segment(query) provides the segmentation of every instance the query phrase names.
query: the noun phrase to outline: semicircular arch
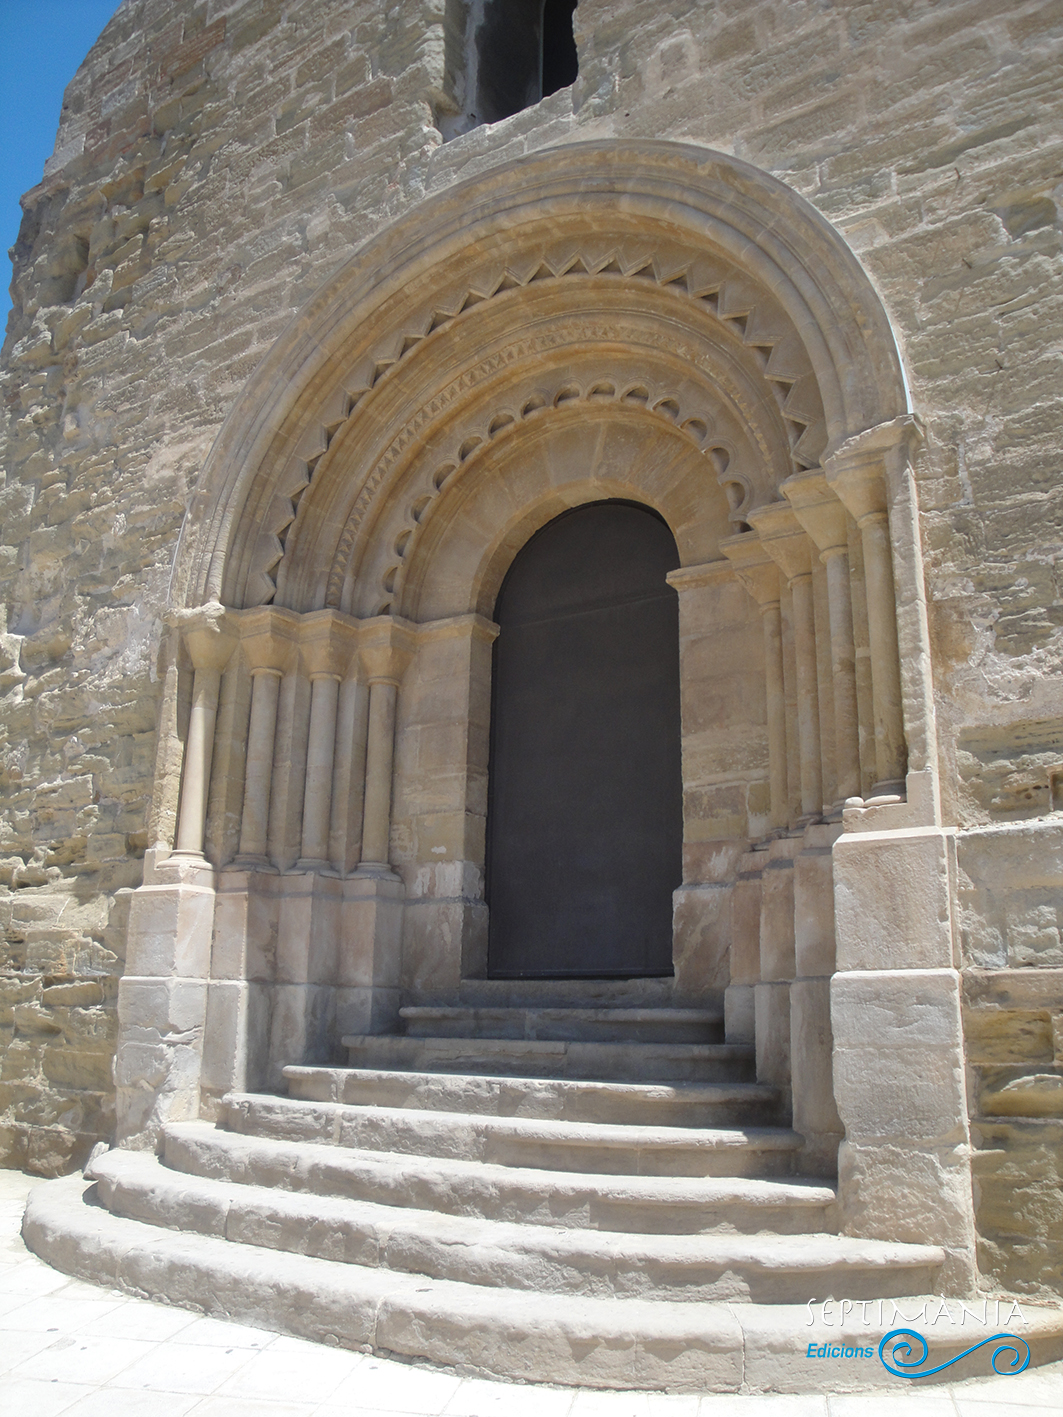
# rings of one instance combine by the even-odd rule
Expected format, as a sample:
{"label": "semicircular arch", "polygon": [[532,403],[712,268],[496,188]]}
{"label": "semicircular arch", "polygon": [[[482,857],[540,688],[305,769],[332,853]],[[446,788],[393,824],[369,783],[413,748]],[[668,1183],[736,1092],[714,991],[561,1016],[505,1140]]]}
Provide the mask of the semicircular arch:
{"label": "semicircular arch", "polygon": [[563,512],[593,502],[616,500],[641,504],[661,515],[675,538],[682,566],[718,559],[717,543],[734,529],[729,501],[700,451],[679,428],[655,417],[651,411],[612,400],[574,402],[561,407],[544,409],[541,416],[516,428],[512,437],[491,446],[480,459],[445,487],[389,596],[390,606],[405,619],[424,623],[473,612],[490,619],[499,589],[512,561],[532,535]]}
{"label": "semicircular arch", "polygon": [[[737,444],[757,449],[728,496],[741,508],[744,485],[759,500],[771,500],[782,476],[811,465],[847,438],[908,410],[904,378],[888,319],[866,275],[840,235],[803,199],[777,180],[736,159],[687,145],[613,142],[574,143],[513,162],[439,193],[371,241],[317,293],[267,355],[231,411],[204,466],[178,549],[172,596],[185,606],[216,598],[237,608],[275,601],[305,611],[331,602],[353,610],[352,578],[360,577],[359,528],[375,522],[374,499],[403,483],[414,450],[468,412],[481,413],[471,369],[490,363],[483,385],[519,378],[544,357],[542,349],[506,355],[500,333],[582,320],[586,348],[622,353],[623,337],[606,326],[634,308],[658,326],[673,358],[686,341],[699,352],[686,362],[705,390],[691,413],[668,391],[657,402],[678,405],[680,422],[707,427],[722,418]],[[448,401],[443,390],[460,381],[459,365],[467,382]],[[611,382],[606,357],[598,383]]]}

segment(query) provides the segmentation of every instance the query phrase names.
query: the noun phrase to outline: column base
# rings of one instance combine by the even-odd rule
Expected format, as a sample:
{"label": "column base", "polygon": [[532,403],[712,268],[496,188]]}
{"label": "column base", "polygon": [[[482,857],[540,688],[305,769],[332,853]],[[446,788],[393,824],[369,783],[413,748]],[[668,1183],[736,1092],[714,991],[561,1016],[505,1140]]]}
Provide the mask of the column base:
{"label": "column base", "polygon": [[874,783],[868,796],[865,800],[867,805],[876,805],[884,798],[893,802],[904,800],[906,793],[906,778],[902,777],[892,779],[882,780]]}
{"label": "column base", "polygon": [[357,880],[383,880],[401,883],[401,877],[396,874],[388,863],[362,861],[348,879]]}
{"label": "column base", "polygon": [[208,983],[201,1083],[200,1117],[216,1121],[222,1097],[229,1091],[258,1091],[267,1086],[271,1004],[271,985],[244,980],[216,979]]}
{"label": "column base", "polygon": [[337,968],[337,984],[344,988],[397,989],[400,981],[402,935],[405,895],[405,884],[385,863],[363,863],[354,874],[341,882],[339,949]]}

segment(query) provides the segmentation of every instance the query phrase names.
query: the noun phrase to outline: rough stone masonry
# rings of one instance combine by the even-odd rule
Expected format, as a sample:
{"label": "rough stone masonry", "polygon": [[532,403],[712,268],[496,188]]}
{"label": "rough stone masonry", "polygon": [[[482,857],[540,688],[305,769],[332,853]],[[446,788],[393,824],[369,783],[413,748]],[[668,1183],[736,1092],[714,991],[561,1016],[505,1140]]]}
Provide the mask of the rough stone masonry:
{"label": "rough stone masonry", "polygon": [[438,0],[124,0],[67,89],[54,155],[24,203],[3,359],[3,547],[0,553],[0,912],[2,916],[0,1144],[4,1164],[52,1176],[81,1165],[95,1142],[113,1137],[116,1005],[130,892],[141,883],[144,852],[167,828],[149,820],[165,664],[160,658],[176,544],[202,466],[237,396],[280,334],[362,245],[435,193],[521,156],[586,140],[669,139],[732,155],[786,183],[837,229],[862,264],[889,314],[926,437],[915,466],[930,625],[941,788],[950,838],[956,963],[961,966],[980,1267],[989,1281],[1031,1291],[1061,1289],[1063,1109],[1063,291],[1061,280],[1063,4],[1056,0],[859,3],[848,0],[581,0],[576,10],[577,81],[499,122],[443,138],[467,110],[464,5]]}

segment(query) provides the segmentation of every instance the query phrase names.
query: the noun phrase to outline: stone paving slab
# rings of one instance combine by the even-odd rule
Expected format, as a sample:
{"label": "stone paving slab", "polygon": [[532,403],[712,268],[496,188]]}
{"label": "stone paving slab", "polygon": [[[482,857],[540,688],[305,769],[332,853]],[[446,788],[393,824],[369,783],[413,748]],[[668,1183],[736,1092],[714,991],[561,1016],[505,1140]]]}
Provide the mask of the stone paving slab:
{"label": "stone paving slab", "polygon": [[978,1379],[929,1392],[866,1392],[848,1395],[680,1396],[559,1389],[469,1378],[327,1347],[170,1308],[71,1279],[51,1269],[26,1250],[18,1235],[25,1198],[39,1179],[14,1171],[0,1171],[0,1384],[5,1410],[27,1417],[223,1417],[479,1417],[771,1417],[1032,1417],[1063,1412],[1063,1362],[1011,1377]]}

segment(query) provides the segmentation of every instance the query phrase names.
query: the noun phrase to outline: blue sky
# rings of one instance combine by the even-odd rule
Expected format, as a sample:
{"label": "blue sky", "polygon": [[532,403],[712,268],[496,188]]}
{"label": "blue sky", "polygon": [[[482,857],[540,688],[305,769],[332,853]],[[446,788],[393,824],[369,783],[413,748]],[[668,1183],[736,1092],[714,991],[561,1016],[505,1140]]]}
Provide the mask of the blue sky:
{"label": "blue sky", "polygon": [[64,89],[117,6],[119,0],[0,0],[0,255],[0,331],[5,326],[10,308],[8,292],[12,269],[6,253],[16,240],[21,219],[19,197],[42,179],[44,164],[53,149]]}

